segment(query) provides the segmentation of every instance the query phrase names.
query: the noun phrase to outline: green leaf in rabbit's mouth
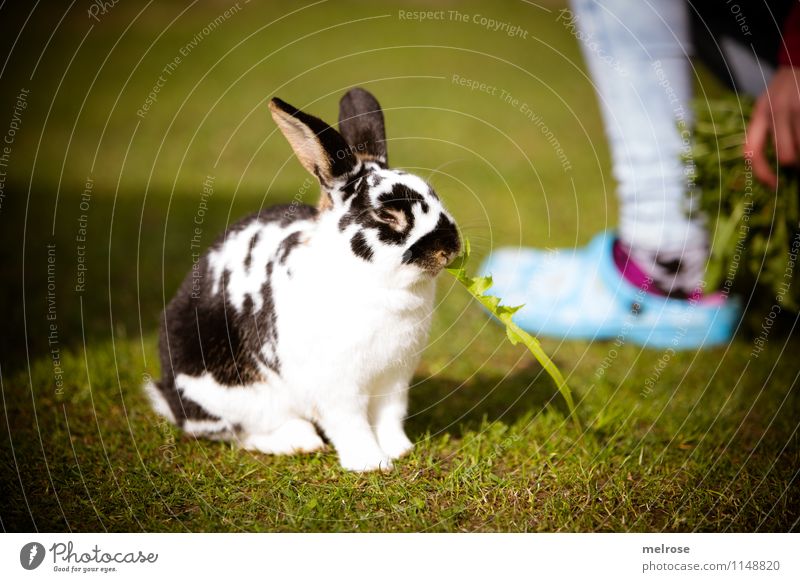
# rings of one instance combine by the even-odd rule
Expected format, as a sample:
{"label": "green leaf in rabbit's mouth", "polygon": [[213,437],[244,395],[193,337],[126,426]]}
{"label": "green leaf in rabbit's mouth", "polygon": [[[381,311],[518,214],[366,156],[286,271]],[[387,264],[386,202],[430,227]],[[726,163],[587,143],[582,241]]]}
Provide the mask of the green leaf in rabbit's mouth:
{"label": "green leaf in rabbit's mouth", "polygon": [[545,352],[537,339],[522,329],[513,321],[512,316],[524,306],[507,306],[501,304],[501,298],[485,294],[491,287],[493,283],[491,276],[482,276],[472,277],[468,275],[466,269],[470,256],[470,244],[468,239],[463,239],[463,252],[444,269],[464,286],[470,294],[505,326],[507,336],[513,345],[521,343],[528,349],[554,381],[559,391],[567,405],[571,416],[575,423],[579,426],[571,391],[559,369]]}

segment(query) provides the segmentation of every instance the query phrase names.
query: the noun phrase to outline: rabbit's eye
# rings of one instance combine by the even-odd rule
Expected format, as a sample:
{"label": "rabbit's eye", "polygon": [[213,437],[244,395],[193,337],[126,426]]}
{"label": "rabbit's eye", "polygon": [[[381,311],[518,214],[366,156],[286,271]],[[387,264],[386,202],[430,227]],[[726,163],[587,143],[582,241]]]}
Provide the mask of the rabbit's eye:
{"label": "rabbit's eye", "polygon": [[388,225],[393,229],[398,231],[402,231],[405,229],[408,222],[404,212],[401,210],[383,207],[373,212],[373,216],[378,220]]}
{"label": "rabbit's eye", "polygon": [[396,222],[397,218],[394,213],[386,209],[381,209],[377,211],[377,216],[381,221],[391,223]]}

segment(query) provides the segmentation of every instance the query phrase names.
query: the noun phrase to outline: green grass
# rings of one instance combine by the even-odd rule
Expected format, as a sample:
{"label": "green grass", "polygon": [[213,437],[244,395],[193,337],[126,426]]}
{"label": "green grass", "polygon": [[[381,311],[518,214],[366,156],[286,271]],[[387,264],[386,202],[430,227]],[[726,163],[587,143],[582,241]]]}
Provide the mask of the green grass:
{"label": "green grass", "polygon": [[[152,110],[141,120],[135,115],[164,65],[228,4],[192,8],[170,25],[182,8],[169,3],[152,6],[126,31],[140,9],[121,2],[97,24],[76,53],[89,24],[82,11],[66,17],[29,81],[42,47],[41,33],[24,32],[3,77],[0,133],[4,133],[18,87],[31,88],[30,103],[15,141],[0,214],[2,337],[0,344],[3,416],[0,520],[5,530],[214,531],[779,531],[797,529],[800,516],[797,373],[794,317],[782,313],[757,358],[752,349],[772,302],[769,297],[752,300],[744,323],[730,347],[676,354],[607,342],[542,342],[573,388],[583,431],[566,420],[566,408],[553,383],[522,346],[514,346],[450,277],[443,277],[430,342],[415,379],[407,428],[417,446],[390,474],[357,475],[343,472],[331,451],[291,458],[256,455],[227,445],[186,438],[152,414],[140,389],[145,374],[157,374],[157,315],[191,265],[190,240],[205,175],[217,177],[201,234],[204,247],[239,216],[294,197],[306,177],[266,112],[266,100],[275,94],[334,122],[338,97],[356,83],[372,90],[386,107],[391,162],[429,177],[472,241],[475,259],[498,245],[574,246],[616,222],[613,189],[597,106],[574,39],[555,19],[558,6],[545,3],[551,13],[524,3],[458,5],[458,10],[519,24],[530,32],[527,41],[452,21],[419,24],[398,20],[396,11],[414,6],[323,3],[258,31],[281,12],[241,2],[242,9],[198,45],[170,77]],[[565,169],[540,129],[501,98],[452,84],[452,74],[483,81],[529,104],[555,134],[571,165]],[[64,385],[57,391],[48,341],[47,244],[55,244],[56,322]],[[77,222],[86,176],[94,180],[88,223],[86,291],[76,294]],[[41,30],[50,29],[61,16],[56,11],[31,18]],[[16,20],[0,18],[4,33]]]}

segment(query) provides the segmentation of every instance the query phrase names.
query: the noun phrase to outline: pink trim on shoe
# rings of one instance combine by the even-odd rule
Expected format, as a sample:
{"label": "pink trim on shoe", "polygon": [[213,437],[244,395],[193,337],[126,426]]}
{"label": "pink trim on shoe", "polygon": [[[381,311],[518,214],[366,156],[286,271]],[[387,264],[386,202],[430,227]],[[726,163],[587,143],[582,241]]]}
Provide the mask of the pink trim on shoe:
{"label": "pink trim on shoe", "polygon": [[[614,263],[624,279],[633,285],[653,295],[665,297],[670,296],[656,285],[653,281],[635,261],[622,243],[618,239],[613,242],[612,251]],[[700,303],[710,306],[718,306],[724,304],[727,296],[720,291],[704,294],[702,287],[697,287],[686,300]]]}
{"label": "pink trim on shoe", "polygon": [[657,296],[668,296],[664,292],[655,285],[653,281],[635,262],[623,245],[619,240],[615,240],[612,249],[614,263],[624,278],[633,285],[640,289]]}

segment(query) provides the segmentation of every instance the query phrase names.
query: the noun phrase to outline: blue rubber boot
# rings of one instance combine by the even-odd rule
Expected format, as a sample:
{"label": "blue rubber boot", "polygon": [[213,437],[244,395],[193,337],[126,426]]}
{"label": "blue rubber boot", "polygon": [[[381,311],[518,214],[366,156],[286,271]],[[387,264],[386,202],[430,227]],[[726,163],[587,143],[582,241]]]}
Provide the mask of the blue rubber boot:
{"label": "blue rubber boot", "polygon": [[647,347],[687,350],[729,343],[740,318],[741,311],[739,299],[717,293],[697,299],[674,299],[646,292],[625,279],[614,262],[612,249],[616,236],[612,231],[598,234],[585,248],[548,251],[523,248],[503,248],[492,253],[481,266],[481,275],[492,275],[494,284],[488,293],[499,296],[505,305],[525,305],[514,317],[514,322],[534,335],[589,340],[616,338]]}

